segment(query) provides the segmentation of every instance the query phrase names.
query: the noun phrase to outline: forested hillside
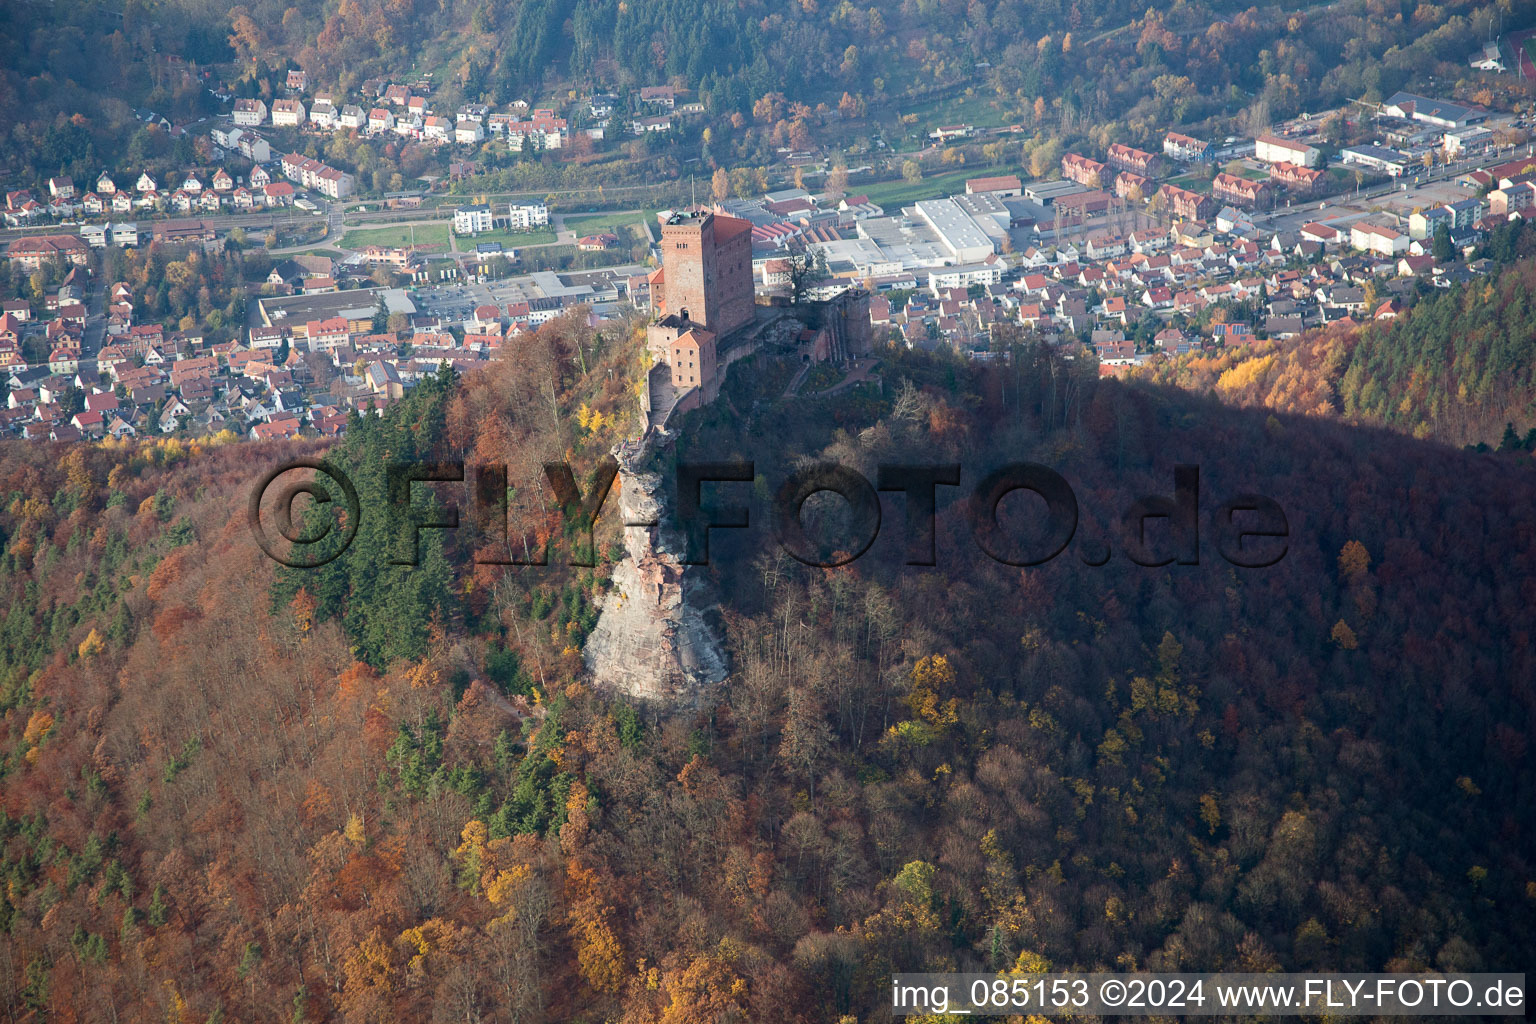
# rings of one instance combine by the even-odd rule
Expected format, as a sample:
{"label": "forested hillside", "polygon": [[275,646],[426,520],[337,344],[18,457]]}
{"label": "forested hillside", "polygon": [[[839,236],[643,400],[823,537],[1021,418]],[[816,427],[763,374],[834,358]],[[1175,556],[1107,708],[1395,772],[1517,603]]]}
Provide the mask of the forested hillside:
{"label": "forested hillside", "polygon": [[1508,426],[1522,442],[1536,425],[1536,228],[1512,226],[1499,232],[1503,271],[1448,290],[1426,289],[1413,306],[1395,319],[1328,328],[1293,339],[1262,341],[1149,364],[1147,378],[1199,391],[1211,391],[1227,404],[1259,406],[1388,427],[1422,438],[1431,437],[1454,444],[1498,444]]}
{"label": "forested hillside", "polygon": [[[619,91],[621,121],[638,87],[672,82],[689,89],[708,114],[684,133],[710,167],[771,164],[779,147],[868,148],[870,136],[946,108],[956,122],[1018,123],[1032,134],[1006,160],[1024,164],[1045,144],[1156,144],[1168,127],[1205,124],[1212,131],[1263,131],[1275,120],[1361,98],[1380,99],[1420,75],[1437,75],[1465,97],[1508,104],[1524,98],[1518,84],[1469,76],[1464,57],[1496,30],[1515,31],[1532,17],[1522,5],[1453,0],[1436,5],[1383,0],[1256,6],[1230,0],[1178,0],[1129,11],[1109,0],[1048,0],[1023,6],[1003,0],[873,0],[869,3],[584,0],[451,1],[347,0],[339,5],[255,0],[232,7],[185,0],[148,4],[130,0],[119,11],[98,5],[0,6],[0,129],[11,144],[0,150],[0,168],[22,182],[68,172],[79,180],[125,161],[129,169],[160,160],[183,167],[197,159],[191,135],[178,139],[133,119],[133,107],[149,108],[181,125],[218,107],[198,75],[207,70],[242,94],[274,96],[286,66],[303,67],[313,88],[348,98],[372,75],[398,80],[429,73],[438,110],[463,102],[565,104],[592,91]],[[529,162],[577,159],[578,149]],[[1061,153],[1042,155],[1038,166],[1049,171]]]}
{"label": "forested hillside", "polygon": [[[683,422],[679,449],[693,459],[754,458],[761,480],[726,496],[754,504],[752,531],[715,531],[712,571],[726,599],[733,679],[698,715],[634,706],[593,689],[578,656],[604,569],[471,567],[470,552],[567,541],[535,488],[513,486],[511,534],[425,531],[421,570],[345,558],[310,576],[275,569],[248,536],[244,503],[258,474],[310,445],[7,446],[0,451],[1,667],[0,998],[10,1016],[83,1021],[869,1021],[893,969],[1177,968],[1517,969],[1536,949],[1529,737],[1536,720],[1529,609],[1536,596],[1536,477],[1523,457],[1472,453],[1337,421],[1226,407],[1173,389],[1113,383],[1021,348],[1012,370],[889,353],[884,380],[831,402],[753,405],[744,363],[721,401]],[[1014,569],[983,556],[942,488],[936,568],[905,567],[899,514],[865,557],[838,570],[807,569],[774,548],[761,504],[799,458],[829,458],[874,477],[878,462],[957,460],[972,475],[1007,460],[1035,459],[1065,475],[1082,507],[1077,540],[1047,565]],[[483,375],[431,382],[328,454],[378,500],[370,460],[401,454],[509,462],[513,482],[553,455],[586,467],[624,430],[636,350],[559,320]],[[1199,464],[1203,515],[1237,491],[1259,491],[1285,508],[1289,550],[1274,567],[1238,570],[1215,552],[1215,525],[1202,521],[1199,565],[1131,565],[1113,522],[1141,494],[1171,493],[1174,463]],[[1108,543],[1102,567],[1084,541]]]}

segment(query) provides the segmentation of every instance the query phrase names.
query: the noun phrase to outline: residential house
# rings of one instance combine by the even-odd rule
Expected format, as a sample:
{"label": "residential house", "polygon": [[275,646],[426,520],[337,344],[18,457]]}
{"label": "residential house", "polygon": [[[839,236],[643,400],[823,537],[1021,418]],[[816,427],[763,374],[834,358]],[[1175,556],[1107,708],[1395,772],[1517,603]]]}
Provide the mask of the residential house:
{"label": "residential house", "polygon": [[1164,136],[1163,149],[1165,155],[1174,159],[1187,162],[1204,162],[1210,158],[1211,147],[1209,143],[1178,132],[1170,131]]}
{"label": "residential house", "polygon": [[672,126],[671,116],[666,114],[637,117],[631,121],[631,133],[637,136],[642,136],[650,132],[663,132],[670,131]]}
{"label": "residential house", "polygon": [[640,89],[640,101],[645,104],[665,110],[672,110],[675,105],[675,89],[671,86],[647,86]]}
{"label": "residential house", "polygon": [[1061,165],[1063,174],[1066,178],[1092,189],[1102,189],[1106,183],[1105,178],[1106,165],[1100,162],[1076,153],[1068,153],[1062,159]]}
{"label": "residential house", "polygon": [[1325,171],[1309,168],[1281,160],[1270,167],[1270,180],[1289,190],[1306,194],[1314,191],[1322,182],[1325,175]]}
{"label": "residential house", "polygon": [[484,231],[492,231],[493,223],[491,207],[483,205],[471,205],[456,208],[454,212],[453,225],[454,233],[458,235],[474,235]]}
{"label": "residential house", "polygon": [[1120,198],[1136,202],[1145,201],[1153,194],[1153,183],[1151,179],[1140,174],[1130,171],[1121,171],[1116,177],[1114,183],[1114,192]]}
{"label": "residential house", "polygon": [[1158,155],[1119,143],[1114,143],[1108,147],[1108,164],[1117,169],[1148,177],[1154,177],[1161,171],[1161,160]]}
{"label": "residential house", "polygon": [[44,264],[59,260],[79,265],[87,264],[89,257],[89,247],[83,239],[73,235],[36,235],[16,239],[11,242],[6,252],[6,257],[29,270],[39,270]]}
{"label": "residential house", "polygon": [[309,349],[316,352],[330,351],[348,344],[351,337],[350,324],[346,317],[338,316],[319,321],[310,321],[305,324],[304,330]]}
{"label": "residential house", "polygon": [[298,127],[304,123],[306,113],[303,103],[296,99],[276,99],[271,106],[271,116],[272,124],[277,127]]}
{"label": "residential house", "polygon": [[1390,226],[1368,221],[1358,221],[1351,226],[1350,240],[1353,248],[1386,256],[1397,256],[1407,251],[1410,239],[1406,233]]}
{"label": "residential house", "polygon": [[326,98],[318,98],[312,103],[309,113],[309,119],[311,123],[324,130],[333,130],[338,124],[338,112],[332,101]]}
{"label": "residential house", "polygon": [[565,119],[556,117],[552,109],[540,108],[534,110],[528,120],[519,120],[515,115],[495,114],[489,116],[489,125],[492,135],[504,135],[510,148],[515,151],[521,151],[525,145],[537,150],[563,148],[568,125]]}
{"label": "residential house", "polygon": [[1527,216],[1524,212],[1536,206],[1536,182],[1526,181],[1495,190],[1488,195],[1488,211],[1491,216],[1506,219],[1516,214]]}
{"label": "residential house", "polygon": [[263,440],[290,439],[300,436],[300,421],[289,413],[285,418],[277,419],[253,425],[250,432],[251,440]]}
{"label": "residential house", "polygon": [[1265,331],[1270,338],[1282,340],[1300,335],[1304,329],[1303,318],[1298,315],[1288,315],[1284,316],[1268,316],[1265,321]]}
{"label": "residential house", "polygon": [[1266,181],[1258,181],[1240,176],[1223,172],[1216,175],[1212,183],[1212,194],[1219,200],[1251,209],[1265,208],[1272,203],[1273,187]]}
{"label": "residential house", "polygon": [[1303,242],[1313,242],[1321,245],[1325,248],[1332,248],[1344,243],[1347,237],[1346,233],[1329,225],[1318,222],[1313,222],[1304,225],[1300,230],[1300,236]]}
{"label": "residential house", "polygon": [[1208,196],[1165,183],[1160,189],[1158,194],[1169,212],[1175,217],[1187,220],[1203,220],[1209,217],[1214,205],[1212,199]]}
{"label": "residential house", "polygon": [[549,224],[549,213],[547,205],[541,201],[532,203],[514,203],[509,206],[509,214],[508,227],[514,230],[528,230]]}
{"label": "residential house", "polygon": [[265,123],[268,113],[268,108],[261,99],[237,99],[234,104],[232,119],[235,126],[254,127]]}

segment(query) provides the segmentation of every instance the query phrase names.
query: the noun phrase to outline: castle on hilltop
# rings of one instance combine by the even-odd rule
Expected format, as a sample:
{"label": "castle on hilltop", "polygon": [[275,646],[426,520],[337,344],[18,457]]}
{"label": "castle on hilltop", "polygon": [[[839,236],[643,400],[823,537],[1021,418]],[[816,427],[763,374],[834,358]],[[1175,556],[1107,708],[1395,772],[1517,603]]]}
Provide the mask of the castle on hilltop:
{"label": "castle on hilltop", "polygon": [[750,221],[707,212],[672,214],[662,226],[662,265],[648,277],[655,316],[647,328],[647,348],[655,360],[642,383],[639,432],[616,446],[626,556],[615,565],[595,628],[583,648],[583,657],[595,682],[635,698],[669,706],[699,707],[729,675],[730,665],[715,592],[706,572],[682,562],[683,542],[671,522],[673,498],[652,458],[670,443],[669,419],[715,400],[730,365],[767,345],[806,364],[825,360],[844,363],[867,353],[870,345],[868,293],[852,287],[827,302],[757,305],[754,296]]}
{"label": "castle on hilltop", "polygon": [[729,335],[754,323],[755,314],[750,221],[706,212],[672,214],[661,228],[662,265],[649,276],[651,301],[657,315],[647,330],[647,345],[656,362],[670,367],[670,384],[680,397],[697,388],[699,402],[710,402],[718,391],[722,374],[717,349]]}

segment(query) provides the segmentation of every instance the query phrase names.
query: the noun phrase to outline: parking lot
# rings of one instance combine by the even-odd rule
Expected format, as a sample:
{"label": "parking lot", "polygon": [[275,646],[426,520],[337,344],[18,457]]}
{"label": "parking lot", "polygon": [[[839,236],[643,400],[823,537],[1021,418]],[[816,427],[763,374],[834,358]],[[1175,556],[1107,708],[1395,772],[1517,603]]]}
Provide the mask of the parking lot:
{"label": "parking lot", "polygon": [[424,313],[450,320],[461,320],[470,318],[477,306],[497,303],[487,285],[471,284],[443,285],[420,289],[412,295],[413,303]]}
{"label": "parking lot", "polygon": [[[547,274],[520,276],[485,284],[469,283],[447,284],[418,289],[412,293],[412,300],[421,312],[453,322],[471,319],[476,308],[483,305],[495,305],[504,312],[509,304],[554,296],[541,287],[535,277],[542,278],[550,287],[554,287],[552,275]],[[608,282],[621,282],[632,275],[645,273],[648,269],[637,264],[557,275],[558,282],[566,287],[564,294],[569,294],[569,289],[590,286],[600,292]]]}

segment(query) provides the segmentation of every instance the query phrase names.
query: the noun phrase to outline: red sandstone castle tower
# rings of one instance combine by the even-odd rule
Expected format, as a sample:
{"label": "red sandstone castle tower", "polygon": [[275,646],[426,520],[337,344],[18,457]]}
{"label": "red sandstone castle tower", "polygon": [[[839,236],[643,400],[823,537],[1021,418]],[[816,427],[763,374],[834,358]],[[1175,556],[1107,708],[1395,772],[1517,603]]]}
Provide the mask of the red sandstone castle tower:
{"label": "red sandstone castle tower", "polygon": [[706,212],[693,214],[674,214],[662,227],[662,266],[650,276],[651,299],[659,317],[682,316],[685,310],[688,320],[721,337],[752,321],[754,312],[750,221]]}

